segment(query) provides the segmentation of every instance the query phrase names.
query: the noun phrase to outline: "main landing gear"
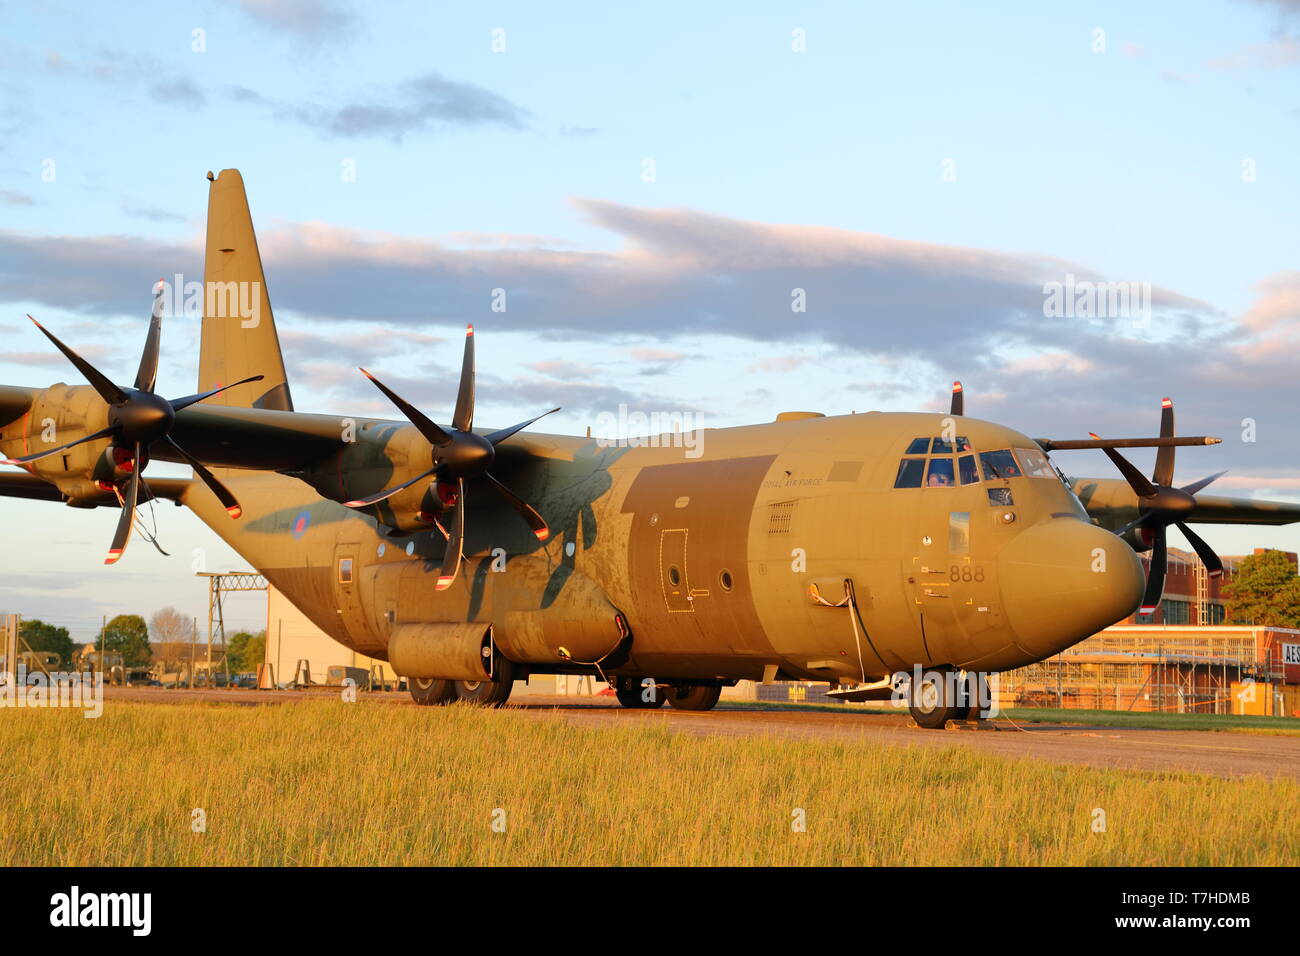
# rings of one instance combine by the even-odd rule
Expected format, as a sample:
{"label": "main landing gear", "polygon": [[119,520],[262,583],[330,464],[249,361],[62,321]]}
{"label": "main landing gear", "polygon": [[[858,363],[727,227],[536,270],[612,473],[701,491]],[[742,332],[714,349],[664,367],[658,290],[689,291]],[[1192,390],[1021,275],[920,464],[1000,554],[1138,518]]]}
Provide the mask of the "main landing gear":
{"label": "main landing gear", "polygon": [[666,701],[675,709],[691,711],[708,711],[716,705],[720,697],[721,685],[697,686],[645,683],[646,678],[630,677],[616,677],[615,692],[620,705],[632,709],[657,709]]}
{"label": "main landing gear", "polygon": [[513,688],[513,668],[508,660],[498,658],[496,680],[471,681],[417,678],[408,678],[408,685],[415,703],[422,706],[431,706],[448,704],[458,700],[476,706],[500,707],[507,702]]}

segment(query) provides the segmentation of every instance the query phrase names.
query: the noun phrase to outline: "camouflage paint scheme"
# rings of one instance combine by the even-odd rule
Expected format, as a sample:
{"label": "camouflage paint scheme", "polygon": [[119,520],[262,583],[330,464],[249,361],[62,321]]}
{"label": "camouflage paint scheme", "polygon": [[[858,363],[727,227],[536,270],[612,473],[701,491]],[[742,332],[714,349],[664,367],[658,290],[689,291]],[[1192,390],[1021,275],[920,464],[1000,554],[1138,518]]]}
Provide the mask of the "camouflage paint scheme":
{"label": "camouflage paint scheme", "polygon": [[[900,460],[913,439],[951,434],[952,416],[919,413],[791,414],[774,423],[703,431],[699,457],[688,458],[681,447],[603,447],[594,439],[521,432],[500,446],[493,473],[543,515],[553,533],[542,543],[487,483],[471,480],[466,489],[466,560],[450,590],[434,591],[446,540],[419,512],[437,508],[423,482],[363,511],[338,503],[390,486],[429,467],[429,444],[406,422],[294,412],[241,178],[226,169],[210,186],[207,278],[261,283],[261,321],[249,330],[235,318],[204,317],[198,390],[259,373],[265,378],[178,413],[172,434],[238,496],[244,516],[233,522],[205,484],[185,479],[147,479],[154,493],[189,507],[327,634],[363,654],[386,660],[395,628],[459,622],[490,623],[498,652],[515,665],[513,674],[589,672],[684,681],[796,678],[855,684],[920,665],[996,671],[1044,659],[1132,613],[1143,593],[1143,570],[1130,544],[1110,532],[1137,515],[1137,498],[1124,480],[1035,477],[987,478],[962,486],[894,488]],[[107,408],[88,386],[55,385],[45,390],[0,386],[0,451],[13,457],[40,447],[42,421],[53,419],[61,443],[105,427]],[[113,479],[105,439],[0,475],[0,494],[90,507],[115,504],[96,482]],[[1205,497],[1196,521],[1278,524],[1300,520],[1300,505]],[[955,429],[976,451],[1041,448],[1034,440],[999,424],[959,417]],[[1007,489],[1014,504],[994,503],[989,491]]]}

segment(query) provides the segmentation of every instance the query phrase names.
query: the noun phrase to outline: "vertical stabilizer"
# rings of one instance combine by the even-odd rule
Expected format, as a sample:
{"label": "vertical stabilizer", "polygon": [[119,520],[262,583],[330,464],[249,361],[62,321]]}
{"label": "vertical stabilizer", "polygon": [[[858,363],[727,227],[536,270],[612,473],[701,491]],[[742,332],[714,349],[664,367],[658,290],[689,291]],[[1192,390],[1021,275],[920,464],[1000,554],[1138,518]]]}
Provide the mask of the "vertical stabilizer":
{"label": "vertical stabilizer", "polygon": [[221,395],[219,404],[292,411],[293,407],[242,177],[237,169],[226,169],[210,182],[206,245],[203,312],[198,390],[202,391],[257,374],[264,376],[263,380],[234,388]]}

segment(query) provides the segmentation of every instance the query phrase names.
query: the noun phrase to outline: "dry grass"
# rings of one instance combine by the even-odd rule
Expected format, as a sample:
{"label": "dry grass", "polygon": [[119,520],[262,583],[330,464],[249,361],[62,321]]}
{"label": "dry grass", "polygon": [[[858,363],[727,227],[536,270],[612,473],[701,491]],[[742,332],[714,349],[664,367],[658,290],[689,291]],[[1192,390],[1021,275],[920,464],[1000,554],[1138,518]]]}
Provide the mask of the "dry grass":
{"label": "dry grass", "polygon": [[[7,756],[0,774],[0,865],[470,864],[921,864],[1290,865],[1300,853],[1300,830],[1285,824],[1300,815],[1300,785],[1293,782],[1113,771],[984,756],[959,748],[900,748],[875,744],[694,737],[648,727],[576,728],[564,720],[457,707],[434,710],[325,702],[294,706],[160,705],[111,702],[102,718],[88,721],[74,711],[0,712],[0,747]],[[207,832],[191,833],[191,809],[206,809]],[[1095,806],[1107,812],[1107,833],[1089,832]],[[807,833],[791,832],[793,809],[806,810]],[[505,809],[506,833],[491,829],[494,809]]]}

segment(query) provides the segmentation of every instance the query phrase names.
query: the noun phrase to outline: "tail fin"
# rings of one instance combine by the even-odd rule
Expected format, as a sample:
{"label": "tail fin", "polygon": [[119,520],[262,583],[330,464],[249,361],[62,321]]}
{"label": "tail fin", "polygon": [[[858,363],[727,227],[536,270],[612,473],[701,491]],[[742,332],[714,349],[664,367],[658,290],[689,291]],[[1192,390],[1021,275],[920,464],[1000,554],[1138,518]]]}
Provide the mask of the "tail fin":
{"label": "tail fin", "polygon": [[202,321],[198,390],[202,391],[254,375],[265,376],[262,381],[233,388],[222,394],[221,405],[293,411],[293,406],[242,177],[237,169],[224,169],[210,184],[204,290],[204,317]]}

